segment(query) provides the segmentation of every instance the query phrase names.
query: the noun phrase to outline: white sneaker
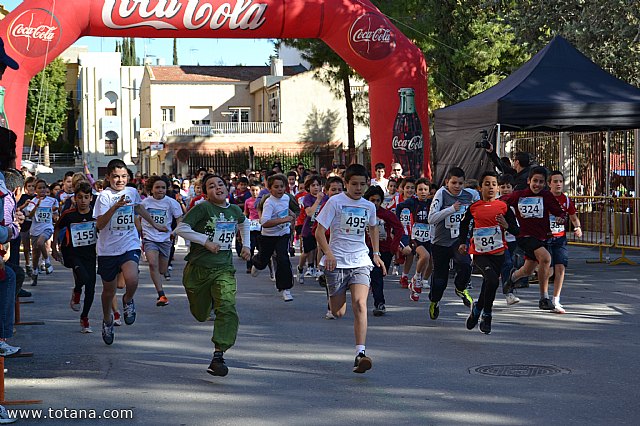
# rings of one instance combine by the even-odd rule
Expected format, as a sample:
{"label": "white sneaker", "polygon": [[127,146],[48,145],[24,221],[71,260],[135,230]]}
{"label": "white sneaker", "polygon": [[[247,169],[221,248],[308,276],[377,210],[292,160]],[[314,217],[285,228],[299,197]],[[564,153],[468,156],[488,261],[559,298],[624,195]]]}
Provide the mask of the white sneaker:
{"label": "white sneaker", "polygon": [[520,302],[520,299],[512,293],[507,293],[505,296],[505,297],[507,304],[508,305],[512,305],[516,304]]}
{"label": "white sneaker", "polygon": [[0,341],[0,356],[9,356],[14,354],[20,351],[22,349],[19,347],[15,346],[15,347],[10,345],[5,341]]}
{"label": "white sneaker", "polygon": [[553,312],[557,313],[562,314],[566,313],[566,311],[560,303],[555,303],[554,306]]}
{"label": "white sneaker", "polygon": [[9,414],[4,406],[0,405],[0,424],[9,424],[17,422],[17,418],[10,418]]}
{"label": "white sneaker", "polygon": [[304,276],[305,278],[306,274],[304,274],[298,270],[297,275],[297,279],[299,284],[304,284]]}
{"label": "white sneaker", "polygon": [[315,269],[314,274],[314,276],[316,279],[323,275],[323,271],[318,268],[319,269]]}
{"label": "white sneaker", "polygon": [[315,276],[315,269],[311,267],[307,267],[305,272],[304,275],[304,277],[311,277]]}
{"label": "white sneaker", "polygon": [[326,314],[325,315],[325,319],[328,320],[334,320],[336,319],[334,315],[332,314],[331,310],[327,310]]}
{"label": "white sneaker", "polygon": [[283,300],[286,302],[289,302],[293,300],[293,297],[290,290],[287,289],[282,291]]}
{"label": "white sneaker", "polygon": [[429,280],[423,280],[423,291],[424,289],[429,290],[430,288]]}
{"label": "white sneaker", "polygon": [[251,271],[251,275],[252,277],[256,277],[258,276],[260,271],[254,266],[252,266]]}

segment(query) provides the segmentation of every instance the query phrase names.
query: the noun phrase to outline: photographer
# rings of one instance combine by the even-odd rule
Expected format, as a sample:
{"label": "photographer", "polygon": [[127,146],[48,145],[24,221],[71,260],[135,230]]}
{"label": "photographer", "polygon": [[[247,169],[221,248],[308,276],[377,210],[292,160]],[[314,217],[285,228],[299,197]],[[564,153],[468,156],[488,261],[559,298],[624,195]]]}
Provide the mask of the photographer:
{"label": "photographer", "polygon": [[494,149],[493,144],[489,141],[487,132],[484,130],[480,133],[484,134],[481,142],[476,143],[476,147],[480,147],[485,149],[496,170],[501,174],[508,174],[514,176],[514,190],[526,189],[528,187],[527,180],[531,166],[530,154],[525,152],[518,152],[514,155],[513,166],[508,164],[508,158],[500,159]]}

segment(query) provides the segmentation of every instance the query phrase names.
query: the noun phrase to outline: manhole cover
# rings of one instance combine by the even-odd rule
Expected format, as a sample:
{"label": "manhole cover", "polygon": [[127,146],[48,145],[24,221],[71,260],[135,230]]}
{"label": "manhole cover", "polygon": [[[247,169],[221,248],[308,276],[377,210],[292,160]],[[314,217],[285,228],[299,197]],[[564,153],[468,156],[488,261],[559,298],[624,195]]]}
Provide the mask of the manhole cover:
{"label": "manhole cover", "polygon": [[468,370],[472,374],[479,374],[492,376],[511,377],[528,377],[547,376],[570,373],[570,370],[550,365],[485,365],[483,366],[473,367]]}

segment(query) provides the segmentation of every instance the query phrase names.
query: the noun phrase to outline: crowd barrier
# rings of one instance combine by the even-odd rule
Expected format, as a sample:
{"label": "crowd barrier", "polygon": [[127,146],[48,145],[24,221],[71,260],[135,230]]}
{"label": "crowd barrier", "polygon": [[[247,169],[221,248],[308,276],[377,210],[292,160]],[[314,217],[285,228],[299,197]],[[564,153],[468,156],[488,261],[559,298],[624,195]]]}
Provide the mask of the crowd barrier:
{"label": "crowd barrier", "polygon": [[[614,265],[625,263],[633,265],[637,264],[625,256],[625,250],[640,250],[640,198],[623,197],[585,196],[571,197],[575,204],[577,216],[580,220],[583,233],[582,238],[576,238],[573,232],[567,232],[569,244],[580,246],[599,247],[599,259],[593,262],[608,263]],[[621,250],[621,256],[610,262],[609,252],[612,248]],[[572,225],[568,222],[568,230],[573,230]]]}

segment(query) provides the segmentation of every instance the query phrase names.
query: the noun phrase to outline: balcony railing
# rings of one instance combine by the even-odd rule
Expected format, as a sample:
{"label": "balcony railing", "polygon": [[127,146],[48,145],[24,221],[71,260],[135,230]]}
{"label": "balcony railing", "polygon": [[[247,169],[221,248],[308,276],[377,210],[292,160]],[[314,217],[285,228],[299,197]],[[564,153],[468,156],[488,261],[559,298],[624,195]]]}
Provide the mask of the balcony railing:
{"label": "balcony railing", "polygon": [[[65,166],[70,167],[75,165],[76,160],[76,156],[72,153],[49,153],[49,160],[51,165],[61,166]],[[39,152],[35,152],[31,154],[25,153],[22,154],[22,160],[28,160],[34,163],[39,164],[44,164],[44,153],[40,154]],[[77,157],[80,159],[82,157]]]}
{"label": "balcony railing", "polygon": [[281,133],[281,123],[277,122],[215,122],[210,125],[197,125],[181,126],[178,124],[166,124],[165,127],[166,134],[170,136],[204,136],[202,137],[231,134],[258,134]]}

